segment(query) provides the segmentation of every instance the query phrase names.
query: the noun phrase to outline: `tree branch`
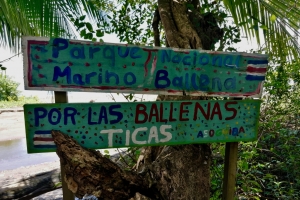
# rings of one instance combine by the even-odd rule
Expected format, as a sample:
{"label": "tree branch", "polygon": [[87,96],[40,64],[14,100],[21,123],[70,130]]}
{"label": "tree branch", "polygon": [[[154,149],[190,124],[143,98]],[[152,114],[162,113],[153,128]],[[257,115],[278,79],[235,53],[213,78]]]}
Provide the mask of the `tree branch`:
{"label": "tree branch", "polygon": [[202,48],[202,44],[201,40],[199,36],[195,30],[189,18],[188,17],[188,10],[186,6],[186,1],[184,0],[179,0],[175,1],[171,0],[171,7],[173,15],[174,20],[176,24],[178,31],[182,39],[180,47],[182,48],[191,49],[197,49]]}
{"label": "tree branch", "polygon": [[158,8],[157,8],[154,13],[153,22],[152,21],[152,26],[154,33],[154,45],[156,46],[160,46],[160,38],[159,25],[160,19],[161,21],[160,17]]}
{"label": "tree branch", "polygon": [[169,45],[172,47],[176,48],[180,48],[180,46],[177,40],[176,39],[177,33],[178,35],[177,29],[172,16],[172,12],[171,7],[170,0],[158,0],[158,7],[161,20],[162,23],[165,30],[166,37]]}
{"label": "tree branch", "polygon": [[130,171],[124,171],[117,165],[97,151],[81,147],[75,140],[59,131],[52,131],[52,135],[57,146],[57,155],[60,157],[62,165],[65,169],[66,174],[65,179],[69,189],[78,197],[82,198],[86,194],[92,194],[100,199],[115,200],[127,200],[135,196],[137,192],[151,198],[155,198],[158,196],[158,192],[149,186],[149,182],[145,178]]}

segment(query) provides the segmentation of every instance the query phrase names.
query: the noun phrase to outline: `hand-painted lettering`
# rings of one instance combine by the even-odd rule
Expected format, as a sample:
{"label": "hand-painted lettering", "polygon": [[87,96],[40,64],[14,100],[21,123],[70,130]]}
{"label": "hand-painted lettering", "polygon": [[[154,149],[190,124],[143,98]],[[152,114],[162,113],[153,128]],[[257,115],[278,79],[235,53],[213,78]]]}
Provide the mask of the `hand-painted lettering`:
{"label": "hand-painted lettering", "polygon": [[68,40],[60,38],[56,38],[53,40],[52,49],[52,57],[54,58],[58,58],[59,54],[59,51],[64,50],[68,48]]}
{"label": "hand-painted lettering", "polygon": [[47,111],[45,108],[41,107],[38,107],[34,108],[34,113],[35,119],[34,117],[35,121],[35,126],[38,127],[40,126],[40,119],[44,118],[46,117],[48,112]]}
{"label": "hand-painted lettering", "polygon": [[[257,127],[254,123],[258,120],[258,116],[255,111],[259,111],[259,101],[255,100],[246,100],[242,101],[234,100],[224,100],[220,101],[214,100],[204,100],[200,101],[177,101],[126,103],[98,103],[50,104],[24,105],[24,112],[28,117],[26,120],[26,128],[33,131],[34,136],[29,136],[30,140],[40,137],[49,137],[40,134],[48,134],[53,130],[60,130],[64,133],[72,137],[84,146],[91,148],[109,148],[128,147],[150,145],[172,145],[177,144],[196,143],[240,141],[249,141],[254,139],[257,134]],[[38,148],[37,143],[34,148]]]}
{"label": "hand-painted lettering", "polygon": [[107,45],[109,46],[105,46],[103,50],[103,57],[106,59],[110,60],[111,67],[115,67],[115,59],[116,61],[114,47],[112,46]]}
{"label": "hand-painted lettering", "polygon": [[49,111],[48,116],[48,122],[52,125],[58,125],[56,124],[60,123],[61,118],[62,116],[60,111],[56,108],[53,108]]}
{"label": "hand-painted lettering", "polygon": [[68,123],[68,118],[70,118],[73,125],[77,124],[76,123],[75,118],[75,114],[76,116],[77,112],[76,108],[72,107],[66,107],[64,110],[64,125],[67,125]]}
{"label": "hand-painted lettering", "polygon": [[123,115],[121,111],[117,111],[116,109],[121,109],[121,105],[120,105],[116,104],[118,105],[113,105],[109,106],[109,113],[111,116],[115,116],[116,118],[117,119],[110,120],[110,124],[114,124],[118,123],[123,119]]}
{"label": "hand-painted lettering", "polygon": [[70,54],[72,58],[79,59],[85,59],[85,55],[84,46],[80,47],[75,47],[70,50]]}
{"label": "hand-painted lettering", "polygon": [[[146,112],[146,106],[143,104],[138,104],[136,107],[135,122],[137,124],[145,123],[146,122],[148,118],[148,114]],[[143,118],[141,119],[140,115],[141,117],[141,114]]]}
{"label": "hand-painted lettering", "polygon": [[170,80],[168,78],[168,72],[165,70],[158,70],[156,74],[155,83],[155,87],[158,88],[163,89],[161,88],[166,88],[170,86]]}
{"label": "hand-painted lettering", "polygon": [[66,80],[68,84],[69,84],[73,83],[71,81],[71,69],[68,65],[62,72],[60,68],[61,67],[56,66],[55,65],[54,70],[52,81],[57,81],[58,79],[58,77],[65,77],[66,75]]}
{"label": "hand-painted lettering", "polygon": [[[192,102],[182,102],[180,105],[180,109],[179,120],[182,121],[187,121],[190,119],[187,117],[182,116],[184,115],[184,113],[189,113],[189,109],[184,109],[184,107],[192,104]],[[185,114],[187,115],[189,114]]]}
{"label": "hand-painted lettering", "polygon": [[234,108],[230,108],[229,105],[235,105],[238,103],[235,101],[233,102],[226,102],[225,104],[225,108],[228,112],[229,111],[234,113],[229,117],[226,117],[225,120],[231,120],[235,118],[237,114],[237,110]]}

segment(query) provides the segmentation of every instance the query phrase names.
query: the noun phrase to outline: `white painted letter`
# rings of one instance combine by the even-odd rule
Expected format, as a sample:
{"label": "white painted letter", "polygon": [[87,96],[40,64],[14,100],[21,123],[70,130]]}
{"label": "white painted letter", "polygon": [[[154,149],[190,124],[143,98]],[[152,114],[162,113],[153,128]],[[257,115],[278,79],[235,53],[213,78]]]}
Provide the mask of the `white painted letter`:
{"label": "white painted letter", "polygon": [[103,130],[99,132],[102,134],[106,134],[107,132],[108,136],[108,147],[113,147],[113,134],[116,133],[121,133],[124,131],[121,129],[111,129],[107,130]]}
{"label": "white painted letter", "polygon": [[152,138],[155,138],[155,143],[158,143],[159,142],[158,135],[158,131],[156,126],[152,126],[149,132],[151,132],[149,134],[148,143],[151,143]]}
{"label": "white painted letter", "polygon": [[129,146],[130,142],[130,130],[126,130],[126,141],[125,145],[128,146]]}
{"label": "white painted letter", "polygon": [[170,125],[161,125],[160,128],[160,133],[165,136],[166,136],[165,138],[161,139],[160,138],[160,142],[167,142],[172,139],[172,134],[170,132],[166,132],[166,129],[170,129],[173,127]]}
{"label": "white painted letter", "polygon": [[204,138],[207,137],[208,137],[209,131],[210,130],[205,130],[203,131],[204,133]]}
{"label": "white painted letter", "polygon": [[147,131],[147,127],[142,127],[135,129],[133,133],[132,134],[132,142],[135,144],[146,144],[146,141],[140,141],[136,140],[136,137],[139,131]]}

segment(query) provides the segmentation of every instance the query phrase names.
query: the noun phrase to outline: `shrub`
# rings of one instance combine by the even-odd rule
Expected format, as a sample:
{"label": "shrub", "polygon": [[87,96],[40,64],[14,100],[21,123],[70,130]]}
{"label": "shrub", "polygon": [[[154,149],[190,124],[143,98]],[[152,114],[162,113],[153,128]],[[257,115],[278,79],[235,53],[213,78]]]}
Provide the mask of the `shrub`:
{"label": "shrub", "polygon": [[20,84],[14,81],[10,78],[2,74],[0,74],[0,101],[16,101],[18,100],[18,96],[20,92],[17,89],[17,88],[19,85]]}
{"label": "shrub", "polygon": [[[236,196],[240,199],[288,199],[286,200],[300,199],[300,173],[299,169],[300,163],[300,125],[299,121],[300,117],[300,61],[296,61],[289,63],[280,63],[269,68],[267,75],[267,79],[264,85],[265,93],[260,113],[258,140],[253,142],[239,142],[239,150],[237,166],[237,173]],[[222,183],[224,167],[223,160],[218,158],[224,158],[224,144],[217,144],[212,144],[212,148],[214,155],[220,155],[219,157],[215,156],[211,167],[212,171],[211,177],[212,191],[211,200],[220,199],[222,194]]]}

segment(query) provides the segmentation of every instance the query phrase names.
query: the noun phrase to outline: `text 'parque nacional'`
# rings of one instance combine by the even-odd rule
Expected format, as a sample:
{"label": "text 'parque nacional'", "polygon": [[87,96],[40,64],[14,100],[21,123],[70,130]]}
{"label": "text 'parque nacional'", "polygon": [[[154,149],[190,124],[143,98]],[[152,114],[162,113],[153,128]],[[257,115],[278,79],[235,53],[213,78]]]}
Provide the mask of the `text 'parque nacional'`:
{"label": "text 'parque nacional'", "polygon": [[165,48],[158,48],[126,45],[118,44],[96,43],[55,38],[50,39],[44,38],[23,38],[24,55],[25,85],[26,89],[35,89],[48,88],[48,90],[61,91],[81,91],[122,92],[145,93],[176,95],[184,93],[192,95],[204,94],[214,96],[258,96],[261,92],[262,82],[265,78],[267,63],[267,55],[240,53],[230,53],[194,50],[188,50]]}

